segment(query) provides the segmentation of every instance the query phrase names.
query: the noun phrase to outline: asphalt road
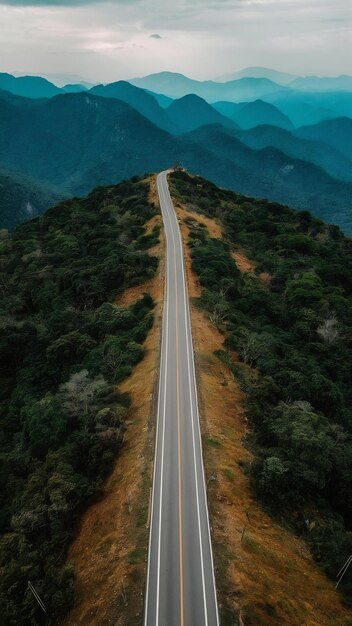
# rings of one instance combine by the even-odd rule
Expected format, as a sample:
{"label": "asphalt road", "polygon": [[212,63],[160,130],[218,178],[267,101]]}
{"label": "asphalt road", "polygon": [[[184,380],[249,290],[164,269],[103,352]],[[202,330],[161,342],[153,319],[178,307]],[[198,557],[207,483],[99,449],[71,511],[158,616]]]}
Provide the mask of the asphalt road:
{"label": "asphalt road", "polygon": [[202,453],[197,395],[187,287],[185,277],[182,243],[178,223],[168,189],[167,172],[162,172],[157,178],[158,190],[166,235],[167,249],[166,286],[163,321],[156,442],[150,529],[148,565],[145,603],[144,626],[219,626],[218,615]]}

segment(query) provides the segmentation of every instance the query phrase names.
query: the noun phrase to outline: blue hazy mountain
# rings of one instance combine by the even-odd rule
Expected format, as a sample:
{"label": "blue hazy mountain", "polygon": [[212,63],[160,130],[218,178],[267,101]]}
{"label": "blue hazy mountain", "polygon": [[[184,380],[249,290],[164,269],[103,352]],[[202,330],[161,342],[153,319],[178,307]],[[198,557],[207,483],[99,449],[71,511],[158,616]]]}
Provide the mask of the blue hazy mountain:
{"label": "blue hazy mountain", "polygon": [[345,155],[347,158],[352,159],[352,118],[343,117],[324,121],[316,125],[303,127],[296,130],[294,134],[299,137],[306,139],[310,139],[323,141],[330,146]]}
{"label": "blue hazy mountain", "polygon": [[344,75],[336,77],[322,77],[310,76],[297,78],[290,83],[290,87],[308,92],[312,91],[314,92],[337,91],[352,91],[352,76]]}
{"label": "blue hazy mountain", "polygon": [[5,102],[13,106],[20,107],[32,107],[36,106],[46,99],[33,98],[29,98],[21,96],[16,95],[8,91],[0,89],[0,104],[1,102],[3,107]]}
{"label": "blue hazy mountain", "polygon": [[[352,182],[344,182],[331,177],[324,169],[306,161],[289,157],[279,150],[269,147],[262,150],[254,150],[243,144],[238,137],[238,131],[232,131],[216,125],[209,127],[203,127],[190,133],[187,138],[214,155],[214,158],[202,163],[202,169],[208,177],[219,185],[240,191],[245,194],[276,200],[297,208],[304,208],[331,223],[337,223],[347,232],[352,233]],[[216,162],[216,170],[212,170]]]}
{"label": "blue hazy mountain", "polygon": [[237,137],[248,146],[254,149],[261,149],[270,147],[274,147],[290,157],[310,162],[323,168],[332,176],[348,181],[352,181],[352,159],[347,156],[341,151],[323,140],[317,132],[316,138],[305,139],[297,134],[288,131],[281,128],[264,125],[237,133]]}
{"label": "blue hazy mountain", "polygon": [[260,67],[248,67],[236,72],[232,73],[225,74],[215,79],[218,82],[226,82],[243,78],[266,78],[280,85],[287,85],[293,81],[298,78],[296,75],[275,70],[258,66]]}
{"label": "blue hazy mountain", "polygon": [[144,90],[133,85],[125,81],[117,81],[117,82],[105,85],[97,85],[90,90],[91,94],[103,97],[114,98],[127,103],[144,116],[159,127],[172,132],[173,130],[172,125],[165,110],[158,103],[154,96]]}
{"label": "blue hazy mountain", "polygon": [[[274,94],[269,94],[264,97],[265,101],[272,103],[284,113],[289,116],[294,125],[298,126],[306,124],[313,124],[326,119],[345,116],[352,117],[352,92],[341,92],[343,91],[329,92],[309,93],[291,89],[287,89]],[[310,118],[308,121],[307,117],[307,113]]]}
{"label": "blue hazy mountain", "polygon": [[213,107],[224,115],[228,117],[243,129],[248,129],[263,124],[275,126],[289,130],[293,128],[292,121],[275,106],[262,100],[255,100],[257,101],[246,103],[240,103],[218,102],[213,104]]}
{"label": "blue hazy mountain", "polygon": [[272,81],[265,78],[243,78],[225,83],[220,83],[213,81],[199,81],[191,79],[181,74],[170,72],[160,72],[162,73],[152,74],[143,78],[138,78],[128,81],[137,86],[157,93],[161,93],[172,98],[179,98],[192,93],[197,95],[203,98],[209,102],[215,102],[221,100],[240,101],[255,100],[269,94],[278,93],[283,88]]}
{"label": "blue hazy mountain", "polygon": [[29,98],[50,98],[59,94],[61,90],[44,78],[37,76],[30,76],[14,77],[13,75],[5,73],[0,73],[0,89],[5,90],[19,96],[23,96]]}
{"label": "blue hazy mountain", "polygon": [[167,108],[173,102],[173,98],[171,98],[163,94],[156,93],[147,89],[144,89],[145,92],[148,93],[155,98],[159,105],[163,108]]}
{"label": "blue hazy mountain", "polygon": [[82,84],[76,83],[78,84],[67,84],[62,87],[62,90],[67,93],[78,93],[86,91],[88,91],[88,88]]}
{"label": "blue hazy mountain", "polygon": [[[330,222],[335,222],[347,229],[351,227],[351,210],[352,184],[334,178],[326,171],[314,163],[303,159],[305,152],[299,153],[299,142],[307,138],[296,136],[296,145],[281,137],[272,140],[277,147],[265,147],[262,151],[246,145],[239,129],[232,130],[219,124],[204,126],[186,134],[175,136],[163,130],[129,105],[115,98],[98,96],[87,92],[61,95],[43,101],[36,101],[34,106],[20,106],[0,98],[0,162],[4,168],[36,179],[40,185],[49,185],[66,194],[83,194],[97,185],[108,184],[148,171],[158,171],[178,162],[191,171],[204,175],[217,183],[250,195],[255,195],[284,202],[298,208],[306,208]],[[342,140],[347,130],[341,130],[335,150],[345,154],[347,148]],[[190,100],[194,110],[205,104],[192,96]],[[185,106],[186,98],[170,106],[176,111]],[[205,102],[207,114],[222,116]],[[323,126],[323,131],[315,130],[319,134],[325,133],[327,137],[335,132]],[[313,129],[298,129],[301,134],[313,134]],[[316,156],[311,145],[311,152],[306,156],[313,160]],[[273,138],[281,129],[272,127]],[[176,124],[169,118],[173,129]]]}
{"label": "blue hazy mountain", "polygon": [[195,94],[190,94],[179,99],[173,101],[171,105],[166,109],[168,116],[175,126],[182,133],[188,132],[205,125],[214,124],[220,124],[226,127],[234,128],[238,126],[227,117],[223,115],[204,100]]}

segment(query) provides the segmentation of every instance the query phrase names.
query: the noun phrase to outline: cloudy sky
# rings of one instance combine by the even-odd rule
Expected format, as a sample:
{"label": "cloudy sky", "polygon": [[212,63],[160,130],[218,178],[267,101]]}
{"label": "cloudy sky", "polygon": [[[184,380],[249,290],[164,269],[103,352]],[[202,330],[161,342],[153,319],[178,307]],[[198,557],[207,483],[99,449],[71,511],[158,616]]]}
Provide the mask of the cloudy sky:
{"label": "cloudy sky", "polygon": [[352,74],[352,0],[112,0],[108,2],[100,0],[0,0],[0,71],[51,75],[60,74],[76,75],[94,82],[136,77],[165,69],[184,73],[195,78],[210,78],[248,66],[262,65],[299,74],[331,75],[345,73]]}

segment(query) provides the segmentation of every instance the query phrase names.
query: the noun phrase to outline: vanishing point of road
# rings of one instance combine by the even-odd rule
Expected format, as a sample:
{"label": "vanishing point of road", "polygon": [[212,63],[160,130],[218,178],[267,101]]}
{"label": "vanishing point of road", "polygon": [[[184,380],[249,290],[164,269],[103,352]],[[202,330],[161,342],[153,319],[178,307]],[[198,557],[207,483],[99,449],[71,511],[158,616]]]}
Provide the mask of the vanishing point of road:
{"label": "vanishing point of road", "polygon": [[156,441],[145,605],[144,626],[218,626],[219,623],[203,462],[194,360],[191,332],[189,304],[185,273],[182,242],[178,223],[169,191],[167,179],[168,172],[163,172],[156,178],[166,237],[167,251],[166,276],[166,288],[163,318]]}

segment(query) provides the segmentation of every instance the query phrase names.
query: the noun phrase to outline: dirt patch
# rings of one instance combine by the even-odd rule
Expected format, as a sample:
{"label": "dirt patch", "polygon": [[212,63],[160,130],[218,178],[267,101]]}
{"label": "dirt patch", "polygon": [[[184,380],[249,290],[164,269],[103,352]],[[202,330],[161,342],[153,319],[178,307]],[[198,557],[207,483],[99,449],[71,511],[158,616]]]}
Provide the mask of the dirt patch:
{"label": "dirt patch", "polygon": [[191,220],[206,228],[210,237],[220,239],[223,237],[223,234],[221,226],[217,221],[195,212],[190,210],[179,202],[177,201],[175,204],[176,213],[180,221],[180,223],[187,222],[187,220]]}
{"label": "dirt patch", "polygon": [[[164,236],[161,230],[160,243],[151,253],[159,255],[160,261],[157,276],[141,286],[126,290],[117,303],[125,306],[131,304],[145,292],[150,292],[156,304],[154,311],[155,319],[154,324],[145,342],[145,357],[135,368],[131,376],[119,386],[120,391],[131,393],[132,402],[125,442],[112,473],[105,484],[102,497],[89,508],[82,517],[76,536],[70,548],[67,561],[73,565],[75,571],[76,605],[61,626],[95,625],[134,626],[142,621],[148,534],[148,516],[151,484],[154,443],[154,395],[158,374],[160,336],[164,286]],[[147,225],[147,233],[162,219],[157,215]]]}
{"label": "dirt patch", "polygon": [[[210,238],[223,239],[223,232],[221,226],[217,221],[192,211],[178,201],[176,201],[175,204],[176,211],[179,221],[184,241],[188,241],[189,227],[188,225],[191,221],[203,226],[207,231]],[[241,273],[248,273],[258,278],[265,288],[270,284],[271,280],[270,274],[263,272],[257,275],[255,263],[247,257],[243,251],[232,251],[231,255],[235,262],[237,267]],[[196,291],[200,292],[198,284],[196,280],[194,286],[190,286],[191,291],[196,286]],[[191,297],[199,295],[193,291],[190,292]],[[190,267],[190,261],[186,259],[189,269]]]}
{"label": "dirt patch", "polygon": [[237,252],[232,252],[231,255],[232,257],[235,261],[237,266],[241,273],[249,272],[250,273],[254,274],[255,270],[255,266],[253,262],[248,259],[243,253]]}
{"label": "dirt patch", "polygon": [[[191,312],[202,422],[204,456],[211,515],[212,532],[219,603],[223,626],[238,624],[240,617],[244,626],[346,626],[352,624],[351,615],[343,607],[333,586],[316,567],[304,543],[278,525],[263,511],[254,498],[248,478],[243,469],[253,458],[244,444],[247,428],[244,412],[244,396],[228,368],[214,356],[214,351],[223,348],[223,337],[209,322],[200,310],[193,306]],[[188,284],[191,297],[199,296],[200,290],[196,276],[191,272],[189,248],[185,245],[185,255]],[[186,245],[188,234],[186,224],[181,224],[182,235]],[[241,258],[242,267],[254,269],[248,260]]]}

